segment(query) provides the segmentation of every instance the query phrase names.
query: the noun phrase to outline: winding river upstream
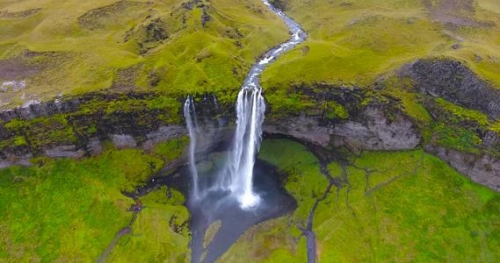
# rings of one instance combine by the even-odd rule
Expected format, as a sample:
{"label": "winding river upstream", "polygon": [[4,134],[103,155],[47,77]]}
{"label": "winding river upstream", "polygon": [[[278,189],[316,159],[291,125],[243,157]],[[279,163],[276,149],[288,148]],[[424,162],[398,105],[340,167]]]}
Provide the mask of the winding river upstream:
{"label": "winding river upstream", "polygon": [[260,197],[253,192],[253,170],[255,162],[255,157],[259,150],[262,137],[262,126],[264,121],[265,109],[265,103],[262,93],[262,89],[260,85],[260,77],[264,69],[279,56],[295,47],[298,44],[303,42],[307,36],[298,24],[290,18],[282,11],[276,8],[266,0],[262,0],[266,6],[283,20],[289,29],[291,36],[289,40],[270,50],[262,56],[253,66],[247,76],[238,95],[236,106],[237,116],[236,129],[233,143],[233,147],[226,169],[219,178],[218,185],[219,189],[229,190],[238,201],[243,209],[255,207],[260,202]]}
{"label": "winding river upstream", "polygon": [[[245,231],[257,223],[289,213],[295,209],[296,204],[292,197],[279,187],[279,183],[269,179],[268,173],[273,173],[270,168],[263,169],[264,164],[256,162],[256,156],[259,151],[262,138],[262,128],[266,106],[260,84],[260,77],[265,68],[272,63],[282,54],[292,49],[306,39],[307,35],[295,21],[290,18],[282,11],[276,8],[266,0],[262,0],[265,6],[284,21],[290,32],[290,39],[265,53],[260,58],[251,68],[240,90],[236,104],[237,119],[235,133],[229,154],[224,166],[219,171],[215,171],[211,174],[203,174],[196,170],[197,161],[195,152],[197,135],[200,133],[197,124],[193,98],[189,95],[184,106],[184,112],[190,137],[189,158],[189,172],[192,182],[189,206],[191,214],[191,223],[190,227],[192,234],[191,246],[192,252],[192,262],[213,262],[226,251],[238,238]],[[207,243],[205,234],[212,224],[217,223],[222,226]],[[210,184],[201,184],[198,178],[213,178]],[[254,172],[258,180],[253,180]]]}
{"label": "winding river upstream", "polygon": [[292,49],[306,39],[307,35],[295,21],[290,18],[282,11],[276,8],[266,0],[262,0],[267,7],[284,21],[290,31],[291,39],[268,51],[252,66],[246,78],[238,95],[236,106],[237,117],[236,128],[231,149],[226,167],[219,174],[214,183],[205,189],[200,188],[196,168],[195,152],[198,130],[193,98],[189,95],[184,106],[184,113],[190,137],[189,158],[193,188],[191,196],[198,201],[210,191],[221,191],[230,192],[233,197],[238,200],[242,209],[251,209],[258,205],[260,197],[253,192],[253,172],[256,156],[259,150],[262,137],[262,127],[265,115],[265,104],[260,83],[260,76],[265,68],[282,54]]}

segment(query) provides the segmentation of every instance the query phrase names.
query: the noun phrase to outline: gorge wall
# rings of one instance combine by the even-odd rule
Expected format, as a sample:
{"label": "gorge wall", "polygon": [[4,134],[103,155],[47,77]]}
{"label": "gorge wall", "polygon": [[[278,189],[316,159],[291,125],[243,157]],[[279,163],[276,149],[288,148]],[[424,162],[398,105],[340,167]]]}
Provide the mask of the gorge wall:
{"label": "gorge wall", "polygon": [[[284,135],[326,147],[346,147],[354,152],[362,150],[404,150],[423,147],[475,181],[500,191],[500,163],[497,153],[500,141],[498,133],[468,120],[458,124],[475,133],[480,140],[471,151],[464,151],[439,142],[432,123],[419,123],[407,113],[398,98],[384,93],[383,88],[377,90],[355,87],[344,87],[317,84],[293,86],[289,89],[297,96],[301,107],[290,111],[269,100],[264,129],[264,133]],[[95,93],[36,104],[1,112],[0,137],[0,167],[15,165],[32,165],[30,159],[37,156],[80,158],[101,153],[105,142],[111,141],[116,148],[140,147],[150,151],[157,143],[187,135],[181,110],[183,98],[173,99],[159,93],[130,93],[125,94]],[[441,98],[463,107],[480,111],[487,115],[490,121],[495,121],[500,113],[500,93],[486,82],[481,80],[462,63],[444,59],[419,60],[402,68],[398,73],[400,79],[410,79],[423,105],[430,113],[433,123],[445,122],[448,116],[437,110],[433,99]],[[235,117],[233,105],[219,105],[216,94],[202,94],[195,97],[197,115],[204,131],[200,148],[207,150],[231,139]]]}

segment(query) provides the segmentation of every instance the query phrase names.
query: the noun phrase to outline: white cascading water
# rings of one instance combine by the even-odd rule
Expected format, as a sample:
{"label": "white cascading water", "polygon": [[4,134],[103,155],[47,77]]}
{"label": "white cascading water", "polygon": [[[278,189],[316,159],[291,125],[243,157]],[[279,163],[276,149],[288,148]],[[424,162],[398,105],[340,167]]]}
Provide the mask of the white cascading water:
{"label": "white cascading water", "polygon": [[271,50],[264,55],[251,69],[239,93],[236,105],[237,115],[236,130],[230,159],[227,165],[226,173],[221,178],[221,184],[230,190],[236,197],[239,201],[242,208],[250,208],[256,205],[260,198],[253,190],[253,171],[256,155],[259,150],[262,137],[262,126],[265,114],[265,104],[260,84],[259,77],[267,65],[273,61],[281,54],[291,49],[305,40],[306,34],[297,23],[288,17],[281,11],[272,6],[267,0],[263,0],[263,3],[271,9],[276,14],[281,17],[289,28],[292,36],[290,40]]}
{"label": "white cascading water", "polygon": [[221,186],[231,191],[237,198],[240,203],[242,208],[252,207],[258,203],[259,197],[253,191],[253,169],[255,161],[255,156],[259,149],[261,140],[262,126],[264,118],[265,108],[264,98],[262,97],[260,88],[251,88],[245,87],[239,92],[236,107],[237,115],[236,130],[232,149],[225,173],[222,177]]}
{"label": "white cascading water", "polygon": [[[281,10],[277,9],[266,0],[262,0],[266,6],[283,20],[290,30],[291,35],[291,39],[266,53],[262,57],[251,69],[246,78],[238,95],[236,106],[237,115],[236,128],[234,139],[228,162],[224,170],[218,177],[211,190],[220,191],[230,191],[231,195],[237,199],[243,209],[254,207],[258,204],[260,198],[253,190],[253,171],[256,155],[259,150],[262,137],[262,128],[265,112],[265,104],[259,79],[260,75],[267,65],[274,61],[278,56],[294,47],[305,40],[306,34],[297,23],[284,14]],[[194,154],[196,139],[196,118],[194,115],[194,105],[192,97],[188,97],[184,106],[184,112],[191,140],[189,157],[191,171],[193,178],[194,197],[200,197],[200,193],[198,189],[198,177]]]}
{"label": "white cascading water", "polygon": [[188,154],[189,168],[192,178],[193,184],[192,195],[195,201],[199,199],[198,174],[196,167],[195,153],[198,128],[194,103],[192,97],[188,96],[184,104],[184,108],[183,108],[190,139],[189,149]]}

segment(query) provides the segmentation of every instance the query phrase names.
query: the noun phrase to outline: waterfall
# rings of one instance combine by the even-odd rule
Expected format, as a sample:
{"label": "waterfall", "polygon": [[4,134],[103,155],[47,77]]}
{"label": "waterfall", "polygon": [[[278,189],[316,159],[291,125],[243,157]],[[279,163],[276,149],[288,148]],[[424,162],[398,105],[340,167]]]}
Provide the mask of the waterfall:
{"label": "waterfall", "polygon": [[[305,40],[306,35],[299,25],[280,10],[271,5],[267,0],[262,0],[267,7],[284,21],[290,31],[290,39],[265,53],[252,67],[246,78],[238,95],[236,106],[237,117],[235,134],[227,164],[223,170],[217,177],[214,183],[209,190],[202,189],[205,194],[208,191],[225,191],[230,193],[230,195],[239,201],[240,207],[244,209],[253,207],[257,205],[260,199],[258,195],[253,191],[253,170],[256,156],[259,150],[262,137],[262,128],[266,106],[262,94],[259,78],[263,70],[281,54],[293,48],[298,44]],[[200,193],[198,187],[198,175],[196,170],[195,155],[196,138],[197,130],[195,111],[192,97],[188,96],[184,105],[184,113],[190,137],[189,158],[190,169],[193,180],[193,195],[196,199],[200,198]],[[217,108],[219,106],[214,97],[214,103]]]}
{"label": "waterfall", "polygon": [[262,125],[264,120],[265,104],[259,78],[262,72],[268,64],[274,61],[278,56],[294,47],[305,40],[306,34],[297,23],[270,4],[267,0],[262,1],[267,6],[277,15],[283,19],[290,31],[291,37],[288,41],[269,51],[252,67],[246,78],[238,95],[236,106],[237,115],[236,130],[233,143],[233,148],[229,160],[225,174],[222,175],[220,185],[229,190],[238,200],[242,208],[249,208],[255,206],[260,199],[257,194],[253,192],[253,169],[256,155],[259,150],[262,137]]}
{"label": "waterfall", "polygon": [[253,169],[255,161],[255,156],[258,151],[260,146],[265,107],[264,99],[261,93],[261,89],[244,87],[239,93],[236,105],[237,117],[236,128],[233,146],[225,174],[221,177],[223,181],[222,185],[230,190],[240,203],[242,208],[247,208],[256,205],[260,198],[253,192]]}
{"label": "waterfall", "polygon": [[186,124],[189,133],[190,141],[188,152],[189,170],[191,174],[193,186],[192,193],[194,200],[198,200],[199,196],[198,175],[196,167],[196,161],[195,157],[196,143],[198,128],[196,116],[195,107],[192,96],[187,96],[186,100],[184,104],[184,115],[186,120]]}

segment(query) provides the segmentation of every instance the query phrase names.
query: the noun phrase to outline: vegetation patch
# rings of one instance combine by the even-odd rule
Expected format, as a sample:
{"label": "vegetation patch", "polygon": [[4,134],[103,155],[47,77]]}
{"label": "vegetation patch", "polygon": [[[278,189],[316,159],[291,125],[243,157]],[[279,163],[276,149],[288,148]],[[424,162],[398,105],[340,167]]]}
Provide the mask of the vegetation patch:
{"label": "vegetation patch", "polygon": [[156,262],[160,261],[177,262],[189,262],[190,256],[190,252],[189,245],[190,235],[188,227],[189,214],[187,209],[184,205],[185,200],[181,193],[172,188],[162,187],[141,198],[140,198],[143,208],[139,213],[133,224],[131,233],[121,238],[112,252],[107,258],[107,262]]}
{"label": "vegetation patch", "polygon": [[[0,36],[0,81],[25,80],[27,84],[25,90],[26,97],[21,99],[23,93],[12,93],[8,99],[3,95],[1,107],[8,108],[23,104],[32,99],[48,100],[60,95],[72,95],[107,89],[122,91],[124,87],[138,91],[161,91],[171,98],[184,97],[188,94],[220,92],[221,103],[233,103],[237,92],[250,67],[262,53],[288,38],[288,32],[283,22],[265,7],[260,0],[242,1],[219,0],[209,1],[192,1],[185,3],[173,1],[112,1],[102,0],[89,2],[72,0],[62,5],[37,1],[0,3],[1,14],[41,8],[36,14],[15,19],[0,17],[0,29],[5,33]],[[53,58],[49,61],[23,57],[23,52],[65,54],[65,58]],[[137,69],[131,78],[120,76],[120,72],[129,68]],[[11,66],[14,57],[15,67]]]}
{"label": "vegetation patch", "polygon": [[[282,56],[264,72],[262,79],[265,89],[303,83],[310,85],[317,82],[339,85],[353,85],[363,87],[371,87],[381,77],[418,58],[433,56],[445,56],[463,61],[483,78],[492,81],[496,86],[500,86],[500,80],[497,73],[500,69],[500,53],[494,47],[498,42],[500,19],[494,0],[481,0],[479,6],[475,5],[470,11],[460,13],[449,10],[467,10],[465,2],[473,1],[450,1],[446,0],[426,1],[391,0],[382,3],[375,1],[319,1],[289,0],[284,2],[286,13],[302,25],[308,34],[308,39],[292,51]],[[304,48],[309,51],[303,53]]]}
{"label": "vegetation patch", "polygon": [[[146,155],[136,150],[126,150],[122,151],[107,151],[102,156],[86,159],[81,161],[44,159],[39,162],[40,167],[22,168],[18,166],[0,170],[0,200],[2,221],[0,227],[3,244],[0,248],[0,260],[15,261],[95,261],[106,248],[118,231],[129,223],[133,214],[126,211],[135,202],[122,194],[123,190],[131,191],[162,166],[162,161],[158,158]],[[174,213],[169,207],[158,208],[157,213]],[[156,240],[146,239],[149,249],[155,249]],[[159,234],[171,235],[166,232],[155,231]]]}
{"label": "vegetation patch", "polygon": [[[457,172],[439,159],[420,150],[401,152],[364,152],[359,156],[350,158],[344,174],[339,163],[333,162],[327,167],[334,177],[337,173],[343,181],[343,187],[336,191],[333,187],[326,200],[320,203],[314,216],[313,229],[316,235],[317,249],[316,256],[320,262],[409,261],[445,261],[449,259],[460,262],[477,261],[497,261],[500,257],[499,251],[500,217],[498,212],[499,194],[485,187],[478,185]],[[263,223],[247,231],[223,257],[221,261],[241,258],[269,262],[281,261],[296,262],[305,261],[306,245],[305,240],[297,229],[298,222],[307,220],[304,207],[316,200],[316,196],[307,191],[295,190],[293,186],[299,179],[292,174],[304,174],[308,184],[317,185],[318,189],[326,189],[326,179],[317,181],[322,175],[309,168],[309,153],[301,150],[302,146],[294,142],[283,140],[265,140],[259,157],[271,161],[283,171],[289,171],[292,175],[285,186],[299,202],[297,211],[291,216],[287,216]],[[264,252],[262,247],[271,248]]]}
{"label": "vegetation patch", "polygon": [[93,30],[98,29],[104,29],[108,27],[114,26],[118,26],[122,23],[124,18],[128,20],[132,20],[141,16],[141,12],[137,12],[139,9],[143,13],[145,12],[147,7],[153,3],[121,0],[109,5],[90,10],[83,15],[78,18],[79,24],[83,27],[87,29]]}
{"label": "vegetation patch", "polygon": [[205,233],[205,235],[203,243],[203,248],[206,249],[211,242],[222,226],[222,222],[220,220],[216,220],[218,221],[213,222],[208,228]]}
{"label": "vegetation patch", "polygon": [[[259,154],[259,158],[272,164],[278,167],[279,171],[288,175],[285,184],[285,188],[297,201],[298,207],[294,214],[297,221],[305,225],[305,219],[309,216],[309,212],[314,204],[315,200],[322,195],[328,184],[327,178],[321,173],[319,163],[316,157],[310,152],[303,145],[285,140],[265,140],[262,146]],[[279,152],[287,153],[289,154],[275,154]]]}
{"label": "vegetation patch", "polygon": [[332,101],[330,101],[326,103],[326,118],[329,119],[338,119],[336,118],[343,119],[347,119],[349,116],[349,114],[347,110],[343,106]]}
{"label": "vegetation patch", "polygon": [[189,137],[185,136],[182,136],[182,137],[164,142],[159,143],[154,147],[153,152],[155,154],[162,157],[164,159],[165,163],[168,163],[182,156],[185,152],[186,148],[189,144]]}
{"label": "vegetation patch", "polygon": [[483,126],[487,126],[489,123],[488,116],[485,114],[479,111],[467,109],[454,104],[440,98],[437,98],[436,101],[440,106],[451,113],[455,116],[461,119],[477,122],[479,125]]}
{"label": "vegetation patch", "polygon": [[450,125],[440,122],[442,123],[435,123],[432,125],[433,131],[433,141],[439,145],[458,150],[464,152],[479,153],[482,141],[475,131],[454,125]]}

